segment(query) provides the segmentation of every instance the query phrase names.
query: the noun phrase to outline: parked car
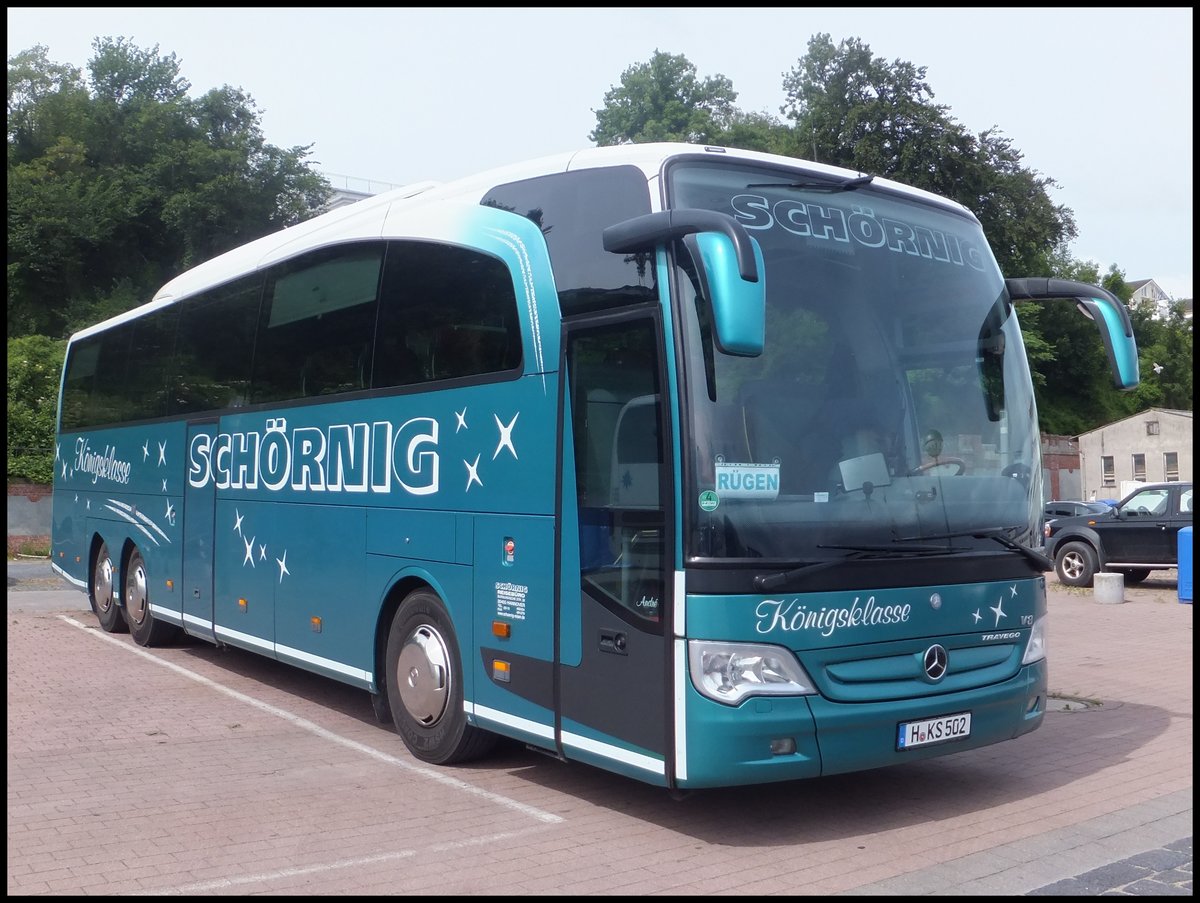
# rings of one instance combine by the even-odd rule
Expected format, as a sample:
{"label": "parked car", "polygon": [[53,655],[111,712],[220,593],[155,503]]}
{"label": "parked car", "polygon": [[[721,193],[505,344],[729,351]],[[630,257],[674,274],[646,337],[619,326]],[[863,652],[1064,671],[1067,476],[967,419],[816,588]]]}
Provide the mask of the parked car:
{"label": "parked car", "polygon": [[1056,518],[1046,522],[1044,528],[1046,555],[1054,561],[1057,577],[1062,583],[1072,586],[1090,586],[1097,571],[1123,573],[1126,584],[1135,584],[1145,579],[1151,570],[1178,567],[1178,530],[1192,524],[1193,483],[1189,482],[1150,483],[1137,488],[1108,511]]}
{"label": "parked car", "polygon": [[1058,500],[1047,502],[1044,507],[1044,517],[1046,521],[1062,517],[1107,513],[1114,506],[1104,501],[1063,501]]}

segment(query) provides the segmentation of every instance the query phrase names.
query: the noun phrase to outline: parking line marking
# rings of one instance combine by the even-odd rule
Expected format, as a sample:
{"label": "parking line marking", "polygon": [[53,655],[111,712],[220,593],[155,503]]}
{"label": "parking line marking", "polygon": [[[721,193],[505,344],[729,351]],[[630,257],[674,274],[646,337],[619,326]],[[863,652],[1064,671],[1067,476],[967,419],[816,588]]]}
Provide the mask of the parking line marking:
{"label": "parking line marking", "polygon": [[58,615],[59,619],[121,649],[138,655],[151,662],[169,669],[209,688],[223,693],[240,702],[247,704],[321,738],[372,757],[381,762],[401,768],[452,788],[478,796],[493,803],[522,813],[544,823],[560,823],[564,821],[562,817],[475,786],[439,771],[415,765],[362,743],[344,737],[294,714],[256,699],[152,654],[143,649],[112,637],[67,615]]}
{"label": "parking line marking", "polygon": [[[327,873],[340,869],[363,866],[409,858],[417,854],[417,849],[406,849],[387,853],[342,860],[312,866],[283,869],[252,875],[220,879],[172,888],[148,890],[132,894],[136,896],[147,895],[187,895],[204,894],[223,889],[318,873]],[[540,829],[531,828],[522,831],[508,832],[429,846],[427,853],[444,852],[509,840]]]}

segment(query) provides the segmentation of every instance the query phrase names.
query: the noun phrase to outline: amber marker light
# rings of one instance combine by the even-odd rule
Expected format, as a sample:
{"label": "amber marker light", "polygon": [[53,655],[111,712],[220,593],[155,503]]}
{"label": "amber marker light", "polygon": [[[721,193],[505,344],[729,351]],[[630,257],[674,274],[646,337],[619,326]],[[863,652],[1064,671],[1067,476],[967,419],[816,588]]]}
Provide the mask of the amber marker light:
{"label": "amber marker light", "polygon": [[493,678],[498,681],[505,682],[510,682],[510,663],[500,660],[493,660]]}
{"label": "amber marker light", "polygon": [[248,604],[246,598],[239,598],[237,602],[239,609],[244,612],[247,610],[247,606]]}
{"label": "amber marker light", "polygon": [[320,633],[322,629],[322,618],[318,616],[312,616],[310,619],[310,624],[313,632]]}
{"label": "amber marker light", "polygon": [[511,636],[511,624],[506,621],[493,621],[492,630],[494,636],[507,639]]}
{"label": "amber marker light", "polygon": [[169,591],[173,591],[174,583],[172,579],[168,579],[166,582],[166,586]]}

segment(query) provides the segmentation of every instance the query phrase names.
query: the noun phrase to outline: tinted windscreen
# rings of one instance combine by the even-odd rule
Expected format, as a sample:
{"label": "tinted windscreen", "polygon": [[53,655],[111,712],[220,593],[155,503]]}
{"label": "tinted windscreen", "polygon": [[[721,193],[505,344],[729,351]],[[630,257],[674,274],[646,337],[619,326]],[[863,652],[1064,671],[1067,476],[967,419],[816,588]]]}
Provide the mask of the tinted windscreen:
{"label": "tinted windscreen", "polygon": [[693,433],[687,449],[692,553],[699,556],[798,560],[835,546],[883,545],[962,530],[1005,527],[1033,540],[1041,508],[1041,480],[1036,413],[1021,338],[1001,277],[977,223],[954,209],[866,186],[853,191],[813,190],[803,173],[749,167],[682,164],[670,172],[672,205],[720,210],[738,218],[763,249],[767,295],[765,352],[754,359],[714,353],[691,271],[680,274],[681,312],[686,319],[687,399]]}

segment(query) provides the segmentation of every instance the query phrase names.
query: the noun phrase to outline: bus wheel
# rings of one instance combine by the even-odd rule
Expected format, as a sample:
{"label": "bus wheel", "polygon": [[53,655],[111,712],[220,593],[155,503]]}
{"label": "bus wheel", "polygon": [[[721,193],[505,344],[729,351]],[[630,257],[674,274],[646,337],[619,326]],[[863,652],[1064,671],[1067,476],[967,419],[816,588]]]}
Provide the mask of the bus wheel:
{"label": "bus wheel", "polygon": [[128,625],[113,593],[113,583],[114,569],[106,543],[101,542],[96,552],[93,564],[89,601],[102,629],[111,633],[123,633],[128,631]]}
{"label": "bus wheel", "polygon": [[490,750],[496,739],[494,735],[469,725],[463,708],[462,668],[460,652],[448,614],[437,595],[427,590],[414,590],[401,604],[392,622],[387,643],[386,664],[387,696],[396,728],[411,753],[420,760],[434,764],[452,764],[480,757]]}
{"label": "bus wheel", "polygon": [[150,609],[148,577],[144,560],[139,550],[135,547],[131,552],[125,569],[124,598],[126,616],[133,639],[141,646],[156,646],[169,642],[176,633],[175,626],[155,619]]}

